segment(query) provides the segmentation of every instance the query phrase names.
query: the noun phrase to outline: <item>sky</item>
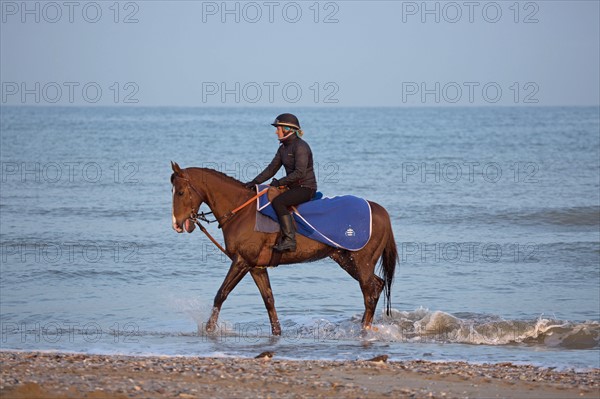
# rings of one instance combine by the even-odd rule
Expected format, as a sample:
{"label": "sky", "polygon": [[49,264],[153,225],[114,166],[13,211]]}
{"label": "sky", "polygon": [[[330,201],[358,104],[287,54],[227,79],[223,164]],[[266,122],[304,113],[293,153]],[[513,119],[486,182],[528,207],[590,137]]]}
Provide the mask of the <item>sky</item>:
{"label": "sky", "polygon": [[255,1],[61,1],[0,1],[0,76],[2,84],[1,105],[250,106],[515,106],[600,105],[600,1]]}

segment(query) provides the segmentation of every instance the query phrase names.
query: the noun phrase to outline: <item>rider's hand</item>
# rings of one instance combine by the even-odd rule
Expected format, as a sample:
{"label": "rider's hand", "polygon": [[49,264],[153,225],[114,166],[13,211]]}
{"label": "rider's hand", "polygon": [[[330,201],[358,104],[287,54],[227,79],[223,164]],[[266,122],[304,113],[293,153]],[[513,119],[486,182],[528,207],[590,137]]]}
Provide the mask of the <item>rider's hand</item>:
{"label": "rider's hand", "polygon": [[273,178],[270,184],[270,186],[279,187],[280,185],[279,180],[275,178]]}
{"label": "rider's hand", "polygon": [[253,179],[253,181],[245,183],[244,186],[245,188],[250,189],[254,189],[254,188],[256,184],[256,183]]}

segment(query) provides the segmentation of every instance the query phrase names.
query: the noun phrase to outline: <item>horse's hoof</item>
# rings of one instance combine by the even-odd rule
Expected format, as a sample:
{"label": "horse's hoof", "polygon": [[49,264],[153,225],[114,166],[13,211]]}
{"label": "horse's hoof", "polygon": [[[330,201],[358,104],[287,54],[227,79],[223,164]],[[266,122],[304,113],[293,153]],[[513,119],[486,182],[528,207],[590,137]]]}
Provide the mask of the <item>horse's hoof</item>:
{"label": "horse's hoof", "polygon": [[368,337],[369,333],[371,330],[371,326],[363,326],[360,333],[360,338],[365,339]]}

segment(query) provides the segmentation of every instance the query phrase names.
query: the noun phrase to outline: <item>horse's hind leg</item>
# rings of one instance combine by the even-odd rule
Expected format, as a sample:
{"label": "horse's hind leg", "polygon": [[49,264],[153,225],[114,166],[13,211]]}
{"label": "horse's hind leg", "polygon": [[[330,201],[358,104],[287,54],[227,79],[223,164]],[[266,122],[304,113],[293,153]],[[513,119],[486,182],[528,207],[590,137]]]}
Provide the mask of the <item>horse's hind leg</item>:
{"label": "horse's hind leg", "polygon": [[[365,310],[362,319],[362,325],[364,329],[370,328],[379,298],[384,287],[384,280],[374,274],[375,265],[379,257],[373,254],[373,249],[367,247],[359,251],[353,252],[342,250],[337,250],[330,256],[334,260],[359,283],[363,295]],[[380,254],[380,251],[375,251],[376,254]]]}
{"label": "horse's hind leg", "polygon": [[367,329],[371,326],[374,316],[377,304],[382,291],[384,287],[384,281],[379,277],[373,274],[370,280],[366,282],[360,282],[361,288],[363,293],[365,308],[365,312],[362,320],[363,328]]}
{"label": "horse's hind leg", "polygon": [[250,272],[260,292],[269,316],[273,335],[281,335],[281,328],[276,311],[274,299],[267,270],[263,268],[258,268],[254,267]]}
{"label": "horse's hind leg", "polygon": [[356,253],[355,257],[356,261],[359,266],[359,281],[363,294],[365,307],[365,311],[363,319],[363,328],[367,329],[371,326],[379,299],[384,288],[384,280],[375,274],[375,268],[380,257],[383,251],[384,243],[381,243],[375,248],[366,247]]}
{"label": "horse's hind leg", "polygon": [[226,276],[214,299],[213,309],[206,327],[206,332],[211,332],[215,330],[216,325],[222,304],[226,299],[229,294],[248,272],[251,268],[242,257],[237,256],[234,259]]}

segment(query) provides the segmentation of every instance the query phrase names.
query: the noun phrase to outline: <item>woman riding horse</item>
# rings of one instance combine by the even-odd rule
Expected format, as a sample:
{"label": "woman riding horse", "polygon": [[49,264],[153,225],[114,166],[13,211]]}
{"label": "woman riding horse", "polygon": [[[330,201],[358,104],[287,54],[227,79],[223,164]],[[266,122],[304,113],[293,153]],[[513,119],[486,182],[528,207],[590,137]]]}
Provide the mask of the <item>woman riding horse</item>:
{"label": "woman riding horse", "polygon": [[279,243],[273,246],[273,249],[279,252],[296,251],[295,227],[293,220],[288,210],[289,206],[298,205],[312,199],[317,189],[317,184],[314,172],[312,152],[309,146],[301,137],[303,135],[298,118],[292,114],[285,113],[278,116],[272,124],[276,129],[276,133],[280,142],[280,145],[271,163],[257,176],[251,181],[245,184],[246,188],[253,189],[256,184],[262,183],[275,175],[283,164],[286,171],[286,177],[279,179],[274,178],[269,185],[277,187],[286,185],[289,189],[275,198],[272,202],[272,206],[278,217],[280,225],[282,238]]}

